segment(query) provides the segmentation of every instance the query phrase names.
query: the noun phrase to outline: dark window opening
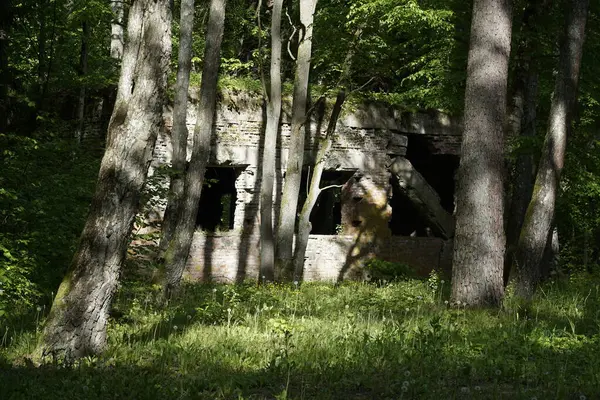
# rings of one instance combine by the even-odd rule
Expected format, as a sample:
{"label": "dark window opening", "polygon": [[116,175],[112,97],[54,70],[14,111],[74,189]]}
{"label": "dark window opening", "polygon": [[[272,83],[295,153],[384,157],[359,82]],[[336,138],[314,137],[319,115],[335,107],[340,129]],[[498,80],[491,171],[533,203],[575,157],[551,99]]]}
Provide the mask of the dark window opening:
{"label": "dark window opening", "polygon": [[455,174],[459,165],[459,156],[448,154],[437,154],[432,151],[432,147],[427,136],[421,135],[409,135],[407,152],[406,157],[437,193],[439,195],[442,207],[451,214],[454,210]]}
{"label": "dark window opening", "polygon": [[430,236],[430,230],[427,221],[421,215],[419,211],[410,200],[408,197],[403,194],[396,180],[392,177],[390,181],[392,188],[392,197],[389,201],[389,204],[392,209],[392,215],[388,225],[393,236],[412,236],[423,237]]}
{"label": "dark window opening", "polygon": [[233,229],[234,225],[235,207],[237,199],[237,192],[235,186],[235,182],[241,171],[239,168],[227,167],[208,167],[206,171],[196,222],[197,228],[202,230],[211,232],[220,231],[227,231]]}
{"label": "dark window opening", "polygon": [[[311,213],[310,220],[312,227],[311,233],[323,235],[335,235],[340,231],[341,225],[341,187],[334,187],[321,192],[317,201]],[[354,171],[324,171],[322,177],[320,185],[321,188],[332,185],[343,185],[354,175]],[[307,190],[309,174],[305,169],[302,174],[298,211],[302,210],[307,194]],[[311,177],[312,175],[312,167],[311,169]]]}
{"label": "dark window opening", "polygon": [[[440,204],[448,213],[453,213],[454,209],[455,173],[459,164],[459,157],[455,155],[443,154],[438,154],[434,151],[429,139],[423,135],[409,135],[407,152],[406,157],[414,167],[437,193],[440,198]],[[421,212],[401,190],[396,180],[392,178],[390,182],[392,186],[392,197],[389,202],[392,209],[392,216],[388,225],[393,235],[425,237],[434,236],[429,226],[429,222],[423,217]]]}

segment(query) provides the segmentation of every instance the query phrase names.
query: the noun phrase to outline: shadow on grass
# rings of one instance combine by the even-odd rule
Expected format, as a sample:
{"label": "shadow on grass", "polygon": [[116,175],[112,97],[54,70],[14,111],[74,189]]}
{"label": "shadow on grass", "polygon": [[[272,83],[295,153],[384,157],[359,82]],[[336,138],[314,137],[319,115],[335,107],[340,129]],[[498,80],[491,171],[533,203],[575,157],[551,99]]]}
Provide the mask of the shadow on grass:
{"label": "shadow on grass", "polygon": [[[286,356],[275,350],[272,358],[261,365],[248,365],[242,361],[236,365],[230,362],[231,356],[224,353],[222,359],[207,351],[182,354],[185,350],[170,349],[159,356],[143,355],[133,364],[104,360],[93,363],[86,362],[75,368],[8,366],[5,362],[0,373],[0,399],[108,399],[112,398],[153,399],[167,398],[202,399],[273,399],[287,391],[287,398],[350,399],[432,398],[449,399],[457,398],[508,399],[553,398],[598,398],[600,385],[596,357],[600,349],[597,341],[588,341],[570,348],[557,348],[536,344],[520,349],[519,343],[504,343],[492,340],[480,345],[475,341],[459,352],[450,345],[428,346],[424,340],[420,352],[406,351],[393,335],[388,338],[358,340],[355,349],[346,348],[346,355],[331,351],[340,346],[332,343],[321,343],[303,354],[297,347]],[[239,353],[245,350],[234,345],[230,350]],[[491,333],[482,331],[480,338]]]}

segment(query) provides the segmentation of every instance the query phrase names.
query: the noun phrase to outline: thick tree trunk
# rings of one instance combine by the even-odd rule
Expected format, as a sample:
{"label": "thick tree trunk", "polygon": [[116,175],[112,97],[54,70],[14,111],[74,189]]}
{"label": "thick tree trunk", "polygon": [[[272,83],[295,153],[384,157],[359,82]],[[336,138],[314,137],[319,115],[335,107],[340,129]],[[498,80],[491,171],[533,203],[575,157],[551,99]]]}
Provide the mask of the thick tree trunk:
{"label": "thick tree trunk", "polygon": [[97,185],[87,220],[72,264],[57,293],[39,345],[40,355],[71,359],[102,351],[106,342],[106,328],[110,304],[117,286],[119,274],[126,252],[130,232],[138,207],[140,192],[146,178],[156,137],[162,125],[162,108],[164,103],[171,46],[171,18],[168,0],[136,0],[132,6],[132,18],[128,31],[128,41],[124,56],[124,68],[120,76],[118,96],[108,129],[108,137],[105,154],[102,161]]}
{"label": "thick tree trunk", "polygon": [[321,192],[328,188],[320,188],[320,184],[325,165],[326,157],[333,143],[333,136],[346,96],[343,89],[338,94],[334,105],[332,111],[325,137],[321,143],[316,157],[314,170],[311,178],[307,197],[301,211],[298,224],[298,231],[295,248],[293,261],[294,269],[294,280],[298,282],[302,280],[304,267],[305,255],[312,226],[310,220],[310,216]]}
{"label": "thick tree trunk", "polygon": [[[79,143],[81,143],[83,139],[85,116],[85,109],[86,87],[85,83],[81,82],[80,92],[78,97],[77,112],[77,120],[76,137]],[[88,66],[88,51],[89,29],[88,23],[85,20],[82,24],[82,33],[80,59],[80,77],[85,78],[87,74]]]}
{"label": "thick tree trunk", "polygon": [[187,105],[191,67],[192,49],[192,37],[194,14],[194,0],[182,0],[180,8],[180,35],[178,61],[178,66],[173,113],[173,126],[171,134],[172,154],[172,168],[170,176],[169,198],[162,225],[162,235],[160,245],[161,259],[171,239],[178,221],[179,209],[183,204],[185,173],[187,158],[187,141],[188,137],[187,120]]}
{"label": "thick tree trunk", "polygon": [[273,207],[273,194],[276,164],[276,143],[279,126],[281,107],[281,20],[283,0],[273,0],[271,28],[271,52],[270,75],[270,90],[267,107],[267,117],[262,164],[260,203],[260,273],[262,280],[273,281],[274,277],[274,256]]}
{"label": "thick tree trunk", "polygon": [[504,127],[506,111],[507,81],[511,39],[511,2],[507,0],[474,0],[465,101],[465,127],[462,144],[457,195],[456,230],[454,244],[452,299],[471,306],[500,305],[504,294],[503,277],[503,266],[505,242],[503,221]]}
{"label": "thick tree trunk", "polygon": [[573,0],[571,6],[561,49],[559,65],[550,112],[548,128],[536,177],[535,185],[520,235],[516,257],[516,295],[528,300],[533,296],[540,277],[540,265],[554,216],[555,204],[566,147],[566,140],[577,98],[577,87],[582,56],[585,29],[589,0]]}
{"label": "thick tree trunk", "polygon": [[194,132],[192,154],[188,169],[185,175],[183,202],[174,220],[175,229],[172,238],[167,245],[164,257],[166,270],[165,285],[165,294],[167,298],[175,293],[179,287],[192,242],[206,167],[210,153],[210,144],[213,127],[216,104],[218,74],[220,62],[220,52],[224,29],[225,10],[226,0],[211,0],[204,55],[204,62],[200,92],[200,100],[198,108],[198,116]]}
{"label": "thick tree trunk", "polygon": [[111,7],[113,14],[113,20],[111,24],[110,56],[114,59],[121,60],[123,56],[124,46],[124,0],[111,0]]}
{"label": "thick tree trunk", "polygon": [[[520,34],[521,38],[516,57],[517,61],[512,102],[512,109],[510,114],[508,135],[512,137],[530,138],[535,136],[536,110],[538,91],[538,79],[536,69],[533,60],[539,46],[536,30],[536,19],[541,14],[544,3],[540,0],[530,3],[524,13],[523,24]],[[520,152],[512,166],[511,177],[512,186],[509,199],[506,232],[506,252],[504,266],[504,281],[505,287],[508,282],[514,262],[514,257],[522,225],[533,188],[535,173],[533,156],[530,152],[526,153]]]}
{"label": "thick tree trunk", "polygon": [[303,30],[303,37],[299,44],[296,65],[296,73],[294,87],[290,143],[278,225],[276,249],[276,271],[279,275],[277,280],[289,280],[293,273],[293,242],[298,204],[298,198],[300,187],[304,155],[305,133],[303,129],[307,119],[306,113],[308,96],[308,88],[312,48],[312,38],[314,14],[317,0],[300,0],[300,20]]}

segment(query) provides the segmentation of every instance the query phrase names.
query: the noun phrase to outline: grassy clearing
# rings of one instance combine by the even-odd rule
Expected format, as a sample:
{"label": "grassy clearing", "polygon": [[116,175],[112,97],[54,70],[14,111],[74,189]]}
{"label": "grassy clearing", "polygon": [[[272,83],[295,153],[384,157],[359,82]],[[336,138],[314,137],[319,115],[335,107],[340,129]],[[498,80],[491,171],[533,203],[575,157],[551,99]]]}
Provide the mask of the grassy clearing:
{"label": "grassy clearing", "polygon": [[428,399],[553,399],[600,398],[600,301],[598,295],[600,280],[587,276],[571,278],[570,282],[547,284],[528,308],[521,307],[508,297],[504,310],[469,310],[449,308],[442,293],[447,289],[441,281],[402,281],[380,287],[371,284],[349,283],[338,286],[323,284],[304,284],[298,289],[294,286],[217,285],[187,286],[182,299],[162,309],[158,305],[158,288],[129,283],[124,285],[116,300],[108,350],[102,357],[85,359],[73,367],[50,365],[35,368],[27,365],[22,356],[32,350],[35,340],[36,317],[2,328],[0,356],[0,399],[108,399],[115,398],[158,399]]}

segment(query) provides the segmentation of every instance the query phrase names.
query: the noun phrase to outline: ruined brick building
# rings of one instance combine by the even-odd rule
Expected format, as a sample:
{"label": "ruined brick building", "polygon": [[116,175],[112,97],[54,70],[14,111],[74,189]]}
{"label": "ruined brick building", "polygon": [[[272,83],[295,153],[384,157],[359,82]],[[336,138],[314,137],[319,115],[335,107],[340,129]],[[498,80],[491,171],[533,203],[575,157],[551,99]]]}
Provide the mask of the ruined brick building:
{"label": "ruined brick building", "polygon": [[[360,276],[362,265],[370,258],[406,263],[425,274],[433,268],[449,270],[452,254],[454,191],[454,175],[458,166],[461,128],[457,120],[437,112],[423,113],[403,112],[381,104],[347,105],[338,123],[333,147],[328,157],[322,185],[339,184],[341,188],[324,191],[311,216],[313,230],[309,241],[304,276],[306,280],[335,280]],[[264,113],[260,101],[245,95],[224,95],[218,108],[209,164],[206,174],[211,183],[204,187],[196,222],[197,227],[187,268],[188,278],[202,280],[235,281],[257,277],[259,268],[259,195]],[[282,114],[281,129],[277,146],[277,180],[274,194],[275,220],[278,214],[287,157],[290,131],[290,104],[286,103]],[[318,139],[324,135],[329,116],[327,110],[317,110],[306,130],[305,165],[314,163]],[[153,168],[170,163],[169,116],[167,116],[167,130],[157,141]],[[189,108],[188,122],[191,133],[196,119],[196,106],[193,101]],[[305,168],[300,206],[303,201],[309,167]]]}

